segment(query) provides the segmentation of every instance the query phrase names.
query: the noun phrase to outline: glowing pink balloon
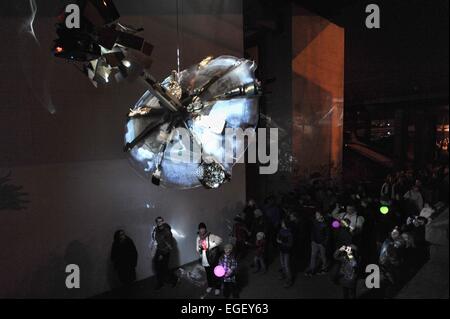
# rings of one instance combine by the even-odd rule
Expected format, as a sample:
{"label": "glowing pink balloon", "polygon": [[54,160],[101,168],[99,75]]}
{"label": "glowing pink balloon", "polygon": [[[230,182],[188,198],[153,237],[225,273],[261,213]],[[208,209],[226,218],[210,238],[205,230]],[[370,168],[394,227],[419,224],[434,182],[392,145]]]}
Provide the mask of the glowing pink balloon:
{"label": "glowing pink balloon", "polygon": [[332,227],[336,229],[340,227],[340,222],[336,220],[332,222]]}
{"label": "glowing pink balloon", "polygon": [[220,278],[224,276],[225,274],[225,268],[223,266],[219,265],[214,268],[214,272],[215,276],[216,276]]}

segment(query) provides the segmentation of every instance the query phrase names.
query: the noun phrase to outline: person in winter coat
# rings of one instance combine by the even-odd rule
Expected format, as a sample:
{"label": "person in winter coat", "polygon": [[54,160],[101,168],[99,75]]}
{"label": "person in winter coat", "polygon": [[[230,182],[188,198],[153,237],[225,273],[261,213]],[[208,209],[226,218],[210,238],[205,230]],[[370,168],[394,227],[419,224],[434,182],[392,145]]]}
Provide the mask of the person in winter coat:
{"label": "person in winter coat", "polygon": [[177,277],[174,273],[169,270],[170,255],[173,249],[174,243],[174,239],[172,234],[170,225],[167,224],[162,217],[158,217],[155,219],[156,225],[152,234],[152,238],[156,245],[156,250],[155,254],[153,258],[153,262],[157,280],[157,284],[155,289],[159,289],[163,286],[165,281],[167,281],[173,285],[171,286],[175,286],[178,281]]}
{"label": "person in winter coat", "polygon": [[352,245],[349,246],[343,246],[336,250],[334,254],[334,259],[340,263],[339,268],[337,275],[336,282],[342,287],[343,291],[343,299],[356,299],[356,288],[358,277],[358,272],[359,262],[356,253],[356,246]]}
{"label": "person in winter coat", "polygon": [[220,283],[215,276],[214,271],[215,266],[217,266],[220,256],[219,246],[221,245],[222,241],[220,237],[207,231],[206,223],[201,222],[198,227],[198,234],[197,238],[196,243],[197,250],[201,257],[201,263],[205,270],[207,279],[207,288],[206,292],[210,293],[214,287],[215,291],[216,296],[220,295]]}
{"label": "person in winter coat", "polygon": [[[334,241],[338,244],[342,240],[342,245],[349,245],[350,243],[345,242],[349,234],[351,239],[351,243],[359,247],[361,244],[361,236],[365,220],[363,216],[359,215],[356,209],[355,204],[347,204],[345,212],[340,212],[340,208],[338,204],[332,213],[332,217],[339,221],[341,225],[338,229],[338,233],[341,237]],[[336,248],[342,247],[341,245],[337,245]]]}
{"label": "person in winter coat", "polygon": [[224,246],[224,252],[220,259],[218,264],[224,268],[225,273],[222,279],[223,281],[223,293],[224,297],[228,299],[230,295],[234,298],[239,298],[238,289],[236,281],[236,277],[238,268],[238,263],[236,258],[233,253],[233,244],[228,244]]}
{"label": "person in winter coat", "polygon": [[276,240],[278,245],[280,253],[280,261],[282,270],[282,274],[280,278],[285,280],[285,288],[292,286],[292,282],[291,261],[291,252],[293,244],[293,235],[291,231],[287,226],[286,220],[281,220],[281,228],[278,233]]}
{"label": "person in winter coat", "polygon": [[320,212],[316,212],[312,223],[311,240],[311,256],[310,265],[304,275],[311,276],[316,272],[316,265],[317,257],[320,256],[321,262],[321,269],[318,274],[325,273],[327,270],[328,264],[326,250],[330,236],[330,230],[329,226],[326,222],[324,216]]}
{"label": "person in winter coat", "polygon": [[384,242],[381,248],[379,259],[379,266],[380,266],[386,293],[390,297],[394,291],[395,292],[401,281],[401,267],[403,263],[404,259],[404,254],[405,242],[398,227],[395,227],[392,231],[389,236]]}

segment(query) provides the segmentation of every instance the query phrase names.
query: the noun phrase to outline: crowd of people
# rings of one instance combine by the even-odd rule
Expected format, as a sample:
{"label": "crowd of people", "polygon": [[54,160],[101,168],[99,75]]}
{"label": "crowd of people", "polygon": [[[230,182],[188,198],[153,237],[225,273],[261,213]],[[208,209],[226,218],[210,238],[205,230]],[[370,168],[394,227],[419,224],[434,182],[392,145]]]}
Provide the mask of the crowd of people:
{"label": "crowd of people", "polygon": [[[328,274],[332,282],[342,287],[343,298],[357,298],[357,281],[365,278],[365,267],[370,264],[376,264],[381,272],[381,284],[384,297],[393,297],[402,285],[412,277],[428,258],[428,249],[425,237],[425,226],[433,217],[435,212],[448,204],[448,165],[431,165],[422,170],[399,171],[387,176],[381,186],[374,183],[338,184],[334,181],[317,178],[311,180],[294,191],[285,194],[268,196],[261,204],[251,198],[242,211],[236,214],[230,237],[226,240],[208,231],[204,223],[199,224],[196,245],[201,264],[205,270],[207,282],[207,292],[220,296],[238,298],[240,289],[239,280],[239,263],[250,263],[254,273],[265,274],[270,267],[278,267],[279,276],[285,288],[291,287],[300,273],[307,277]],[[166,280],[176,286],[177,279],[168,270],[171,236],[170,227],[158,216],[153,236],[158,246],[154,260],[159,289]],[[217,266],[224,271],[220,274],[216,273]]]}

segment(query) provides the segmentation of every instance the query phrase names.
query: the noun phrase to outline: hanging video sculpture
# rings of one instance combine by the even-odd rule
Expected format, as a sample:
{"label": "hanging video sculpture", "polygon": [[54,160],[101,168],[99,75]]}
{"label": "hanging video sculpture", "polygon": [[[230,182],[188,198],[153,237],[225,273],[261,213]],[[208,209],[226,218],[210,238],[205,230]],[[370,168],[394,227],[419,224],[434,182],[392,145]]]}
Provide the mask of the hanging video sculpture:
{"label": "hanging video sculpture", "polygon": [[75,27],[68,27],[67,22],[70,13],[64,12],[59,18],[57,25],[57,39],[52,50],[54,55],[82,65],[81,70],[96,87],[115,81],[119,82],[124,79],[143,79],[149,88],[127,114],[124,151],[128,152],[135,167],[155,184],[168,187],[191,188],[202,186],[206,188],[217,188],[231,178],[233,165],[244,155],[245,150],[244,139],[235,138],[234,130],[255,131],[258,120],[258,100],[261,93],[260,83],[254,76],[256,66],[253,61],[231,56],[207,57],[195,65],[181,71],[173,71],[163,82],[158,82],[150,73],[152,45],[136,34],[143,30],[124,25],[118,22],[120,15],[111,0],[78,0],[75,8],[79,9],[80,23]]}

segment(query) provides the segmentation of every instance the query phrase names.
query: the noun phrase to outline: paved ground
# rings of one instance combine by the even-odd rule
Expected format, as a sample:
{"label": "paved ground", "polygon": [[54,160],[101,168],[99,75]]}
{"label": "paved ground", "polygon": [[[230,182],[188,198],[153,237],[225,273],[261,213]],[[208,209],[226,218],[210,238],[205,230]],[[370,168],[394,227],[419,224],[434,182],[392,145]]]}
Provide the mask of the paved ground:
{"label": "paved ground", "polygon": [[[302,272],[297,273],[294,284],[288,288],[283,287],[284,282],[279,280],[279,262],[276,257],[269,266],[266,274],[254,274],[250,266],[251,254],[239,263],[239,274],[241,290],[239,298],[252,299],[337,299],[342,297],[340,288],[332,283],[330,274],[318,275],[311,278],[305,277]],[[434,222],[445,228],[443,232],[433,237],[434,232],[429,234],[431,244],[431,259],[413,276],[411,281],[404,286],[396,297],[401,299],[408,298],[448,298],[448,207],[443,215]],[[223,298],[215,297],[212,293],[205,295],[206,284],[205,275],[203,269],[198,262],[193,262],[178,269],[177,273],[180,279],[176,287],[166,286],[159,290],[154,289],[156,282],[154,277],[136,282],[129,287],[116,289],[94,297],[95,298],[126,298],[149,299],[188,299],[211,298]],[[366,299],[377,298],[384,298],[383,289],[374,289],[370,290],[365,287],[364,280],[359,280],[357,294],[358,298]],[[435,244],[433,243],[434,237],[443,239]],[[444,219],[445,225],[441,225],[440,219]]]}
{"label": "paved ground", "polygon": [[[282,299],[315,298],[325,299],[334,298],[341,298],[341,289],[332,283],[328,274],[315,276],[311,278],[304,277],[303,273],[299,273],[296,277],[295,283],[289,288],[283,288],[283,281],[278,280],[279,274],[278,270],[279,266],[277,259],[271,264],[266,274],[254,274],[249,266],[249,259],[242,261],[239,269],[242,286],[240,298],[249,299]],[[205,296],[205,288],[204,273],[200,272],[201,268],[196,262],[182,267],[183,271],[179,273],[181,279],[176,287],[166,286],[159,290],[154,290],[155,284],[155,278],[153,277],[134,283],[131,287],[114,290],[95,297],[96,298],[116,298],[161,299],[172,298],[179,299],[217,298],[211,293]],[[359,285],[358,295],[364,295],[365,293],[361,287],[364,283],[361,281]]]}

